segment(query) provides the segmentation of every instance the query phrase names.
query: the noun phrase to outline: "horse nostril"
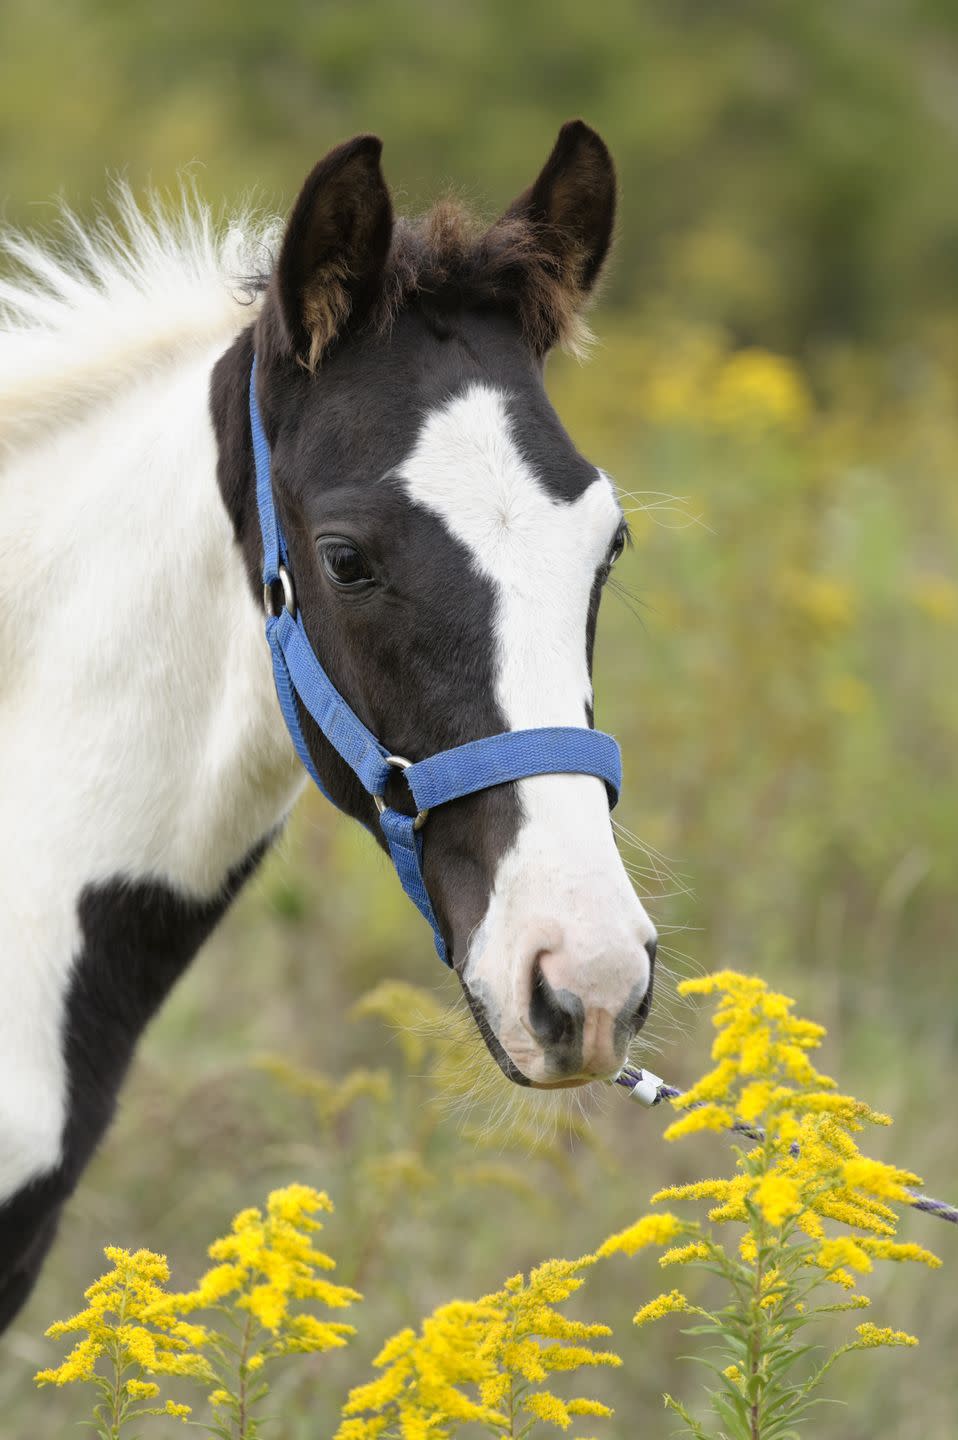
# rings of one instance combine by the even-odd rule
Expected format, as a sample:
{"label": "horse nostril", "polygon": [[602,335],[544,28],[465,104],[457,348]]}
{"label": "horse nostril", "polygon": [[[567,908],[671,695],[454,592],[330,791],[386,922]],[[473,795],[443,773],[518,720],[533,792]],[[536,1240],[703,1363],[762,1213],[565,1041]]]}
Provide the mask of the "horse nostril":
{"label": "horse nostril", "polygon": [[657,939],[651,939],[645,943],[645,947],[649,960],[650,970],[654,967],[657,953]]}
{"label": "horse nostril", "polygon": [[650,971],[648,984],[644,994],[639,1004],[629,1015],[620,1017],[617,1028],[621,1025],[630,1032],[627,1042],[642,1029],[649,1015],[653,998],[655,941],[649,941],[646,945],[650,960]]}
{"label": "horse nostril", "polygon": [[570,1049],[580,1046],[584,1021],[584,1007],[579,997],[564,989],[554,989],[547,980],[540,962],[541,957],[537,957],[533,966],[531,996],[529,1006],[529,1023],[533,1034],[543,1047],[550,1049]]}

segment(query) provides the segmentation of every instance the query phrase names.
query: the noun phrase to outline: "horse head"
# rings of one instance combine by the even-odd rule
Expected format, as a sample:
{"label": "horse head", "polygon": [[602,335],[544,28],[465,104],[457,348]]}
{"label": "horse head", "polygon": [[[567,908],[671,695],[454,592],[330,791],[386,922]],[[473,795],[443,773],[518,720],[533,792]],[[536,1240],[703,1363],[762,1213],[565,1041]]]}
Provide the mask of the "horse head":
{"label": "horse head", "polygon": [[[628,535],[611,479],[577,451],[546,395],[543,366],[552,347],[582,343],[582,313],[602,269],[612,236],[616,186],[612,161],[599,135],[577,120],[564,126],[542,172],[493,225],[483,228],[447,202],[419,221],[395,220],[375,137],[361,136],[332,151],[309,175],[293,208],[255,325],[214,375],[214,411],[245,427],[241,458],[221,469],[221,486],[250,488],[250,421],[222,397],[256,355],[259,406],[271,456],[273,498],[288,550],[303,627],[321,666],[357,717],[390,753],[414,761],[482,737],[536,727],[592,727],[592,651],[603,587]],[[574,1085],[616,1074],[649,1009],[656,933],[628,879],[613,839],[606,785],[592,774],[548,773],[485,789],[432,810],[422,836],[422,874],[448,956],[489,1050],[510,1080],[539,1087]],[[308,712],[300,716],[309,757],[332,800],[382,839],[375,803]],[[264,547],[250,506],[242,537],[252,581],[259,590]],[[398,772],[390,780],[386,798],[399,811],[415,810]]]}

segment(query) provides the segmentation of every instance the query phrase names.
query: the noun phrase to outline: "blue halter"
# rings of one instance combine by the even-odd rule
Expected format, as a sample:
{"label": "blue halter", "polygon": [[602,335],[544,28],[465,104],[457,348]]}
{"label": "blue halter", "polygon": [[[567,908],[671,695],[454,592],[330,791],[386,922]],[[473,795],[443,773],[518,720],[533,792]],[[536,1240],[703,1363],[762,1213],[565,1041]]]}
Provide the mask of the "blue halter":
{"label": "blue halter", "polygon": [[[296,602],[287,548],[274,505],[270,452],[256,398],[256,359],[250,375],[249,404],[258,508],[264,556],[263,574],[266,635],[271,651],[276,688],[284,719],[301,762],[323,795],[331,800],[305,743],[296,697],[375,802],[386,843],[404,890],[431,926],[440,958],[449,965],[445,946],[423,878],[421,830],[430,809],[477,792],[526,777],[551,773],[583,773],[605,780],[614,807],[621,785],[621,755],[616,741],[609,735],[584,727],[551,727],[505,732],[448,749],[415,763],[389,753],[363,724],[331,682],[312,649]],[[414,818],[387,806],[383,798],[388,778],[393,769],[402,770],[418,812]]]}

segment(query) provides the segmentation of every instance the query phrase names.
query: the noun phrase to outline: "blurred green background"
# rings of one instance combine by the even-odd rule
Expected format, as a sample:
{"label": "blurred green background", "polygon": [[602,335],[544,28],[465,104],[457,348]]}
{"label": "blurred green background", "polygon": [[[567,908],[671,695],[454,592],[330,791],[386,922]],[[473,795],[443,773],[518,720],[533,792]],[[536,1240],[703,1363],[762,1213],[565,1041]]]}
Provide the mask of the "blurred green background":
{"label": "blurred green background", "polygon": [[[7,222],[44,230],[61,195],[84,215],[105,198],[107,171],[166,187],[189,165],[205,197],[227,208],[251,192],[282,210],[324,149],[357,130],[379,131],[399,206],[414,210],[450,187],[493,213],[534,176],[564,118],[581,113],[606,136],[621,170],[619,251],[594,324],[601,340],[588,367],[556,357],[548,374],[554,401],[581,449],[619,479],[637,538],[604,605],[597,659],[598,721],[621,737],[626,765],[623,850],[663,932],[663,961],[677,976],[726,964],[768,976],[830,1028],[824,1064],[847,1089],[897,1117],[874,1151],[923,1172],[932,1193],[958,1198],[955,1117],[958,740],[958,11],[949,0],[771,0],[440,3],[172,0],[155,7],[110,0],[5,0],[0,15],[0,211]],[[593,1120],[510,1112],[499,1089],[468,1104],[443,1098],[434,1076],[440,1044],[415,1016],[456,1000],[423,928],[372,843],[309,795],[280,846],[178,990],[143,1046],[117,1123],[69,1210],[58,1247],[0,1365],[0,1437],[59,1436],[85,1415],[82,1395],[33,1391],[31,1373],[60,1353],[41,1337],[50,1320],[74,1312],[108,1242],[168,1251],[177,1283],[188,1284],[233,1212],[294,1177],[327,1188],[338,1205],[323,1239],[365,1294],[358,1342],[343,1354],[295,1365],[277,1385],[278,1437],[330,1436],[340,1401],[386,1335],[452,1295],[475,1296],[546,1255],[577,1255],[635,1216],[653,1189],[727,1162],[718,1136],[664,1146],[661,1120],[604,1093]],[[896,1274],[871,1286],[875,1319],[917,1332],[920,1350],[847,1361],[839,1387],[847,1404],[817,1414],[821,1440],[950,1440],[958,1430],[958,1236],[918,1215],[906,1229],[945,1256],[944,1273]],[[660,1286],[654,1261],[641,1258],[590,1280],[582,1311],[615,1322],[624,1368],[595,1386],[619,1411],[603,1435],[669,1435],[663,1389],[694,1402],[698,1380],[669,1325],[631,1334],[627,1317]],[[643,1055],[679,1085],[703,1070],[709,1032],[663,986]],[[353,1009],[385,977],[427,987],[422,999],[394,991]],[[359,1066],[381,1074],[334,1087]]]}

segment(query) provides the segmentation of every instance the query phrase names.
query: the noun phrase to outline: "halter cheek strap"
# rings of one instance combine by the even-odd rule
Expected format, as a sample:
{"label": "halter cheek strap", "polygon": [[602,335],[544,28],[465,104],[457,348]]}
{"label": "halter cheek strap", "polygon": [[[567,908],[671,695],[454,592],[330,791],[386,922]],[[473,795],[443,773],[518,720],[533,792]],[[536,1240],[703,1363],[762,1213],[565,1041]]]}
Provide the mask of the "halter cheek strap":
{"label": "halter cheek strap", "polygon": [[[585,727],[550,727],[504,732],[439,752],[415,763],[391,754],[356,715],[329,679],[310,644],[297,603],[286,543],[275,508],[271,476],[271,457],[256,397],[256,362],[254,358],[250,379],[249,404],[258,509],[264,556],[263,580],[266,628],[279,704],[297,754],[319,791],[333,803],[307,747],[300,717],[300,705],[311,715],[317,726],[375,801],[384,838],[404,890],[431,926],[440,958],[450,963],[422,874],[422,828],[431,809],[489,788],[532,776],[555,773],[584,773],[604,780],[614,807],[621,787],[621,759],[618,745],[611,736]],[[394,769],[402,769],[418,813],[412,817],[385,804],[386,783]]]}

